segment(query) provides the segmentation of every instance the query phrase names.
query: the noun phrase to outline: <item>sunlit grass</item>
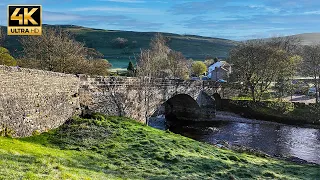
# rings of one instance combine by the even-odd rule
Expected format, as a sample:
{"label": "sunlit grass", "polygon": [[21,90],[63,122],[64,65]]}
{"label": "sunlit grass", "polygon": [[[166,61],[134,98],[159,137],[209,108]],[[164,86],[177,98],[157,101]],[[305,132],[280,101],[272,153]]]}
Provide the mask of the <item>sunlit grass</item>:
{"label": "sunlit grass", "polygon": [[166,131],[162,131],[145,126],[127,118],[113,117],[106,117],[98,114],[91,119],[75,118],[58,129],[38,136],[20,139],[0,138],[0,179],[247,179],[315,179],[320,177],[320,166],[299,165],[273,159],[264,158],[242,153],[236,153],[229,150],[220,149],[208,144],[195,141],[185,137]]}

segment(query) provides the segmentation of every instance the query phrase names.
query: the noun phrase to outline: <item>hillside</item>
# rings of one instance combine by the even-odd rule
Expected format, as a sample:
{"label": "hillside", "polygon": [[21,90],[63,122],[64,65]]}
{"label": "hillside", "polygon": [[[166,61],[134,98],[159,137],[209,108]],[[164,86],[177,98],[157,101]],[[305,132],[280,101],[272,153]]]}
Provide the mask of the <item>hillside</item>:
{"label": "hillside", "polygon": [[301,43],[304,45],[308,45],[320,43],[320,33],[303,33],[305,34],[301,34],[293,35],[293,36],[298,38],[301,39]]}
{"label": "hillside", "polygon": [[168,132],[151,128],[127,118],[113,117],[108,117],[100,115],[96,115],[89,119],[75,118],[57,129],[42,134],[27,138],[15,139],[0,137],[0,179],[97,179],[317,179],[320,175],[320,165],[301,165],[269,158],[264,158],[242,153],[237,153],[219,148]]}
{"label": "hillside", "polygon": [[[75,39],[85,43],[88,47],[96,49],[102,53],[114,66],[119,68],[128,66],[129,56],[134,60],[134,54],[138,54],[140,52],[140,48],[144,49],[148,48],[151,38],[155,36],[156,32],[144,32],[122,31],[109,30],[95,29],[77,26],[65,25],[59,27],[71,31],[75,35]],[[199,59],[203,59],[207,56],[218,57],[227,57],[229,50],[238,42],[225,39],[214,38],[189,35],[182,35],[167,33],[163,33],[163,35],[169,38],[169,45],[171,49],[182,52],[187,58]],[[15,55],[21,50],[21,46],[16,36],[8,36],[5,46]],[[126,49],[114,48],[111,41],[119,37],[124,38],[128,40],[129,47]],[[51,25],[45,25],[51,27]]]}

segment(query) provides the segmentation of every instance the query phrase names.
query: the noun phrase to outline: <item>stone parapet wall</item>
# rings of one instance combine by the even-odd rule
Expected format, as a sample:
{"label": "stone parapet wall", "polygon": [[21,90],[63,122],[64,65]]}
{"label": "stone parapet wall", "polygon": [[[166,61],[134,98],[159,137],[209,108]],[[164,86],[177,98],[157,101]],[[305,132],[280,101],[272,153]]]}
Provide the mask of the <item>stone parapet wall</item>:
{"label": "stone parapet wall", "polygon": [[75,114],[79,112],[79,103],[78,90],[80,81],[78,77],[74,75],[38,70],[4,66],[0,66],[0,124],[10,129],[14,130],[14,136],[29,136],[36,131],[43,132],[58,127]]}

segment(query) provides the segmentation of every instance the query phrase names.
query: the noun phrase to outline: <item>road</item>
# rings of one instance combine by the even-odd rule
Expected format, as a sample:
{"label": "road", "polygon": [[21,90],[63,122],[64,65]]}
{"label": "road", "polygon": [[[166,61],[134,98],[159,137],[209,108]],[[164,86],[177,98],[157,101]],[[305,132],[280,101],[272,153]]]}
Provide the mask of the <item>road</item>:
{"label": "road", "polygon": [[308,104],[311,103],[315,103],[316,101],[315,97],[311,97],[304,95],[294,95],[293,94],[292,99],[291,101],[291,96],[289,96],[283,99],[287,100],[285,101],[294,102],[299,102]]}

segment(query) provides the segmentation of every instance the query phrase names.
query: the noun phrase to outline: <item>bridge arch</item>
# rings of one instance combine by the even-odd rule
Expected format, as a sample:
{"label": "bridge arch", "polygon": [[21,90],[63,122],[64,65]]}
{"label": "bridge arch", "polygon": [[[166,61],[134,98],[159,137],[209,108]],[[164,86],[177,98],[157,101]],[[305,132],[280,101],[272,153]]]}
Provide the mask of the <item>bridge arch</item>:
{"label": "bridge arch", "polygon": [[199,118],[199,112],[201,109],[196,100],[193,99],[190,95],[186,94],[178,94],[176,95],[175,95],[164,103],[165,109],[165,115],[167,120],[177,120],[181,121],[185,120],[190,121]]}

